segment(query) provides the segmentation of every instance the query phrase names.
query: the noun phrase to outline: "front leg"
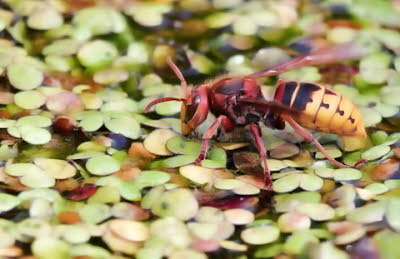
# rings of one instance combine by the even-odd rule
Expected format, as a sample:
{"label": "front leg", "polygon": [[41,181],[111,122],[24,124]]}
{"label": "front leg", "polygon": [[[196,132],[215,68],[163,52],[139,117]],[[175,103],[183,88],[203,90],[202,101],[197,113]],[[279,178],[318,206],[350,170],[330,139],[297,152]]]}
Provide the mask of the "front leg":
{"label": "front leg", "polygon": [[264,165],[264,173],[265,185],[268,190],[272,190],[272,181],[268,167],[267,162],[267,156],[265,147],[261,137],[261,130],[258,124],[250,124],[250,130],[252,135],[253,135],[256,145],[261,157],[261,159]]}
{"label": "front leg", "polygon": [[233,124],[230,120],[229,118],[224,115],[220,115],[207,130],[203,135],[202,139],[202,143],[200,153],[195,161],[196,164],[199,164],[205,159],[208,148],[208,143],[209,141],[214,135],[217,131],[222,122],[222,124],[225,130],[232,130],[234,125]]}

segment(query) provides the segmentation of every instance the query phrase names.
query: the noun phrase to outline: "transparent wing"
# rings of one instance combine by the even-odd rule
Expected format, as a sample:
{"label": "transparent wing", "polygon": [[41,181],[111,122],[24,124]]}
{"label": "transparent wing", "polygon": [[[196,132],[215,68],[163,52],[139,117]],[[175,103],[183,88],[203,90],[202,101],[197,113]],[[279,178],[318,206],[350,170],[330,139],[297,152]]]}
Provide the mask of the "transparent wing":
{"label": "transparent wing", "polygon": [[367,53],[366,49],[354,43],[343,43],[345,44],[332,45],[318,49],[307,54],[300,56],[294,58],[290,60],[285,62],[265,69],[254,73],[248,77],[257,78],[271,76],[275,75],[291,70],[304,66],[313,65],[317,65],[333,63],[340,61],[348,60],[357,59],[363,56]]}

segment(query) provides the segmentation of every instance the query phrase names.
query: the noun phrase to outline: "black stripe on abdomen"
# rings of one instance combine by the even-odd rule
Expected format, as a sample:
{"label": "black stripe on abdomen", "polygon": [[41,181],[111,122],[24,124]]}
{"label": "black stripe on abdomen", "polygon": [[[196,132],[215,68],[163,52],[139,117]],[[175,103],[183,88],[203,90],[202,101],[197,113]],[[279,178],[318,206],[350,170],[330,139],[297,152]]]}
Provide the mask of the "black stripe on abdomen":
{"label": "black stripe on abdomen", "polygon": [[291,107],[298,110],[305,110],[306,107],[308,103],[313,101],[312,98],[313,92],[317,91],[321,89],[318,85],[307,83],[300,83],[299,89],[297,93],[296,98],[292,106]]}
{"label": "black stripe on abdomen", "polygon": [[296,82],[287,82],[286,84],[285,82],[285,87],[282,100],[282,104],[284,104],[290,106],[291,100],[294,92],[296,88],[298,83]]}

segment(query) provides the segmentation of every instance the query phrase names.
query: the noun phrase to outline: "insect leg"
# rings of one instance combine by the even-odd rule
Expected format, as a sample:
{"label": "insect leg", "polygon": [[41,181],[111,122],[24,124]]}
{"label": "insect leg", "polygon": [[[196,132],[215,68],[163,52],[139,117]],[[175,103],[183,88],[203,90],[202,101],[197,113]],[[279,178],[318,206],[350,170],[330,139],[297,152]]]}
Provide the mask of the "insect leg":
{"label": "insect leg", "polygon": [[202,160],[204,160],[205,159],[208,148],[208,143],[211,138],[212,138],[217,131],[222,122],[224,126],[228,125],[232,125],[231,121],[224,115],[220,115],[207,130],[203,135],[202,139],[202,143],[200,153],[195,161],[196,164],[200,164]]}
{"label": "insect leg", "polygon": [[332,158],[317,140],[307,131],[300,126],[290,115],[282,114],[283,119],[287,121],[293,128],[294,130],[302,136],[308,141],[312,142],[325,157],[333,164],[338,167],[343,168],[354,168],[351,166],[349,166],[339,162]]}
{"label": "insect leg", "polygon": [[265,147],[261,138],[261,131],[259,125],[255,124],[251,124],[249,125],[251,133],[253,136],[255,140],[256,145],[261,157],[261,159],[264,165],[264,174],[265,184],[267,189],[272,189],[272,181],[268,167],[267,162],[267,156]]}

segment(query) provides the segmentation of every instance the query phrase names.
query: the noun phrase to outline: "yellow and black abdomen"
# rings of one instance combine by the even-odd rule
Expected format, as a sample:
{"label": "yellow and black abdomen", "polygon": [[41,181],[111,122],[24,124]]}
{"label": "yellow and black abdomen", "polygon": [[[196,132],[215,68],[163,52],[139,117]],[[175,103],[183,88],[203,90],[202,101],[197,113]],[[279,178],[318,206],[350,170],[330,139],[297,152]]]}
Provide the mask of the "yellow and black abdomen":
{"label": "yellow and black abdomen", "polygon": [[303,127],[324,132],[350,136],[366,136],[365,130],[361,115],[356,107],[350,100],[338,93],[332,90],[320,85],[310,83],[288,82],[280,82],[276,91],[275,100],[281,102],[299,113],[293,118]]}

